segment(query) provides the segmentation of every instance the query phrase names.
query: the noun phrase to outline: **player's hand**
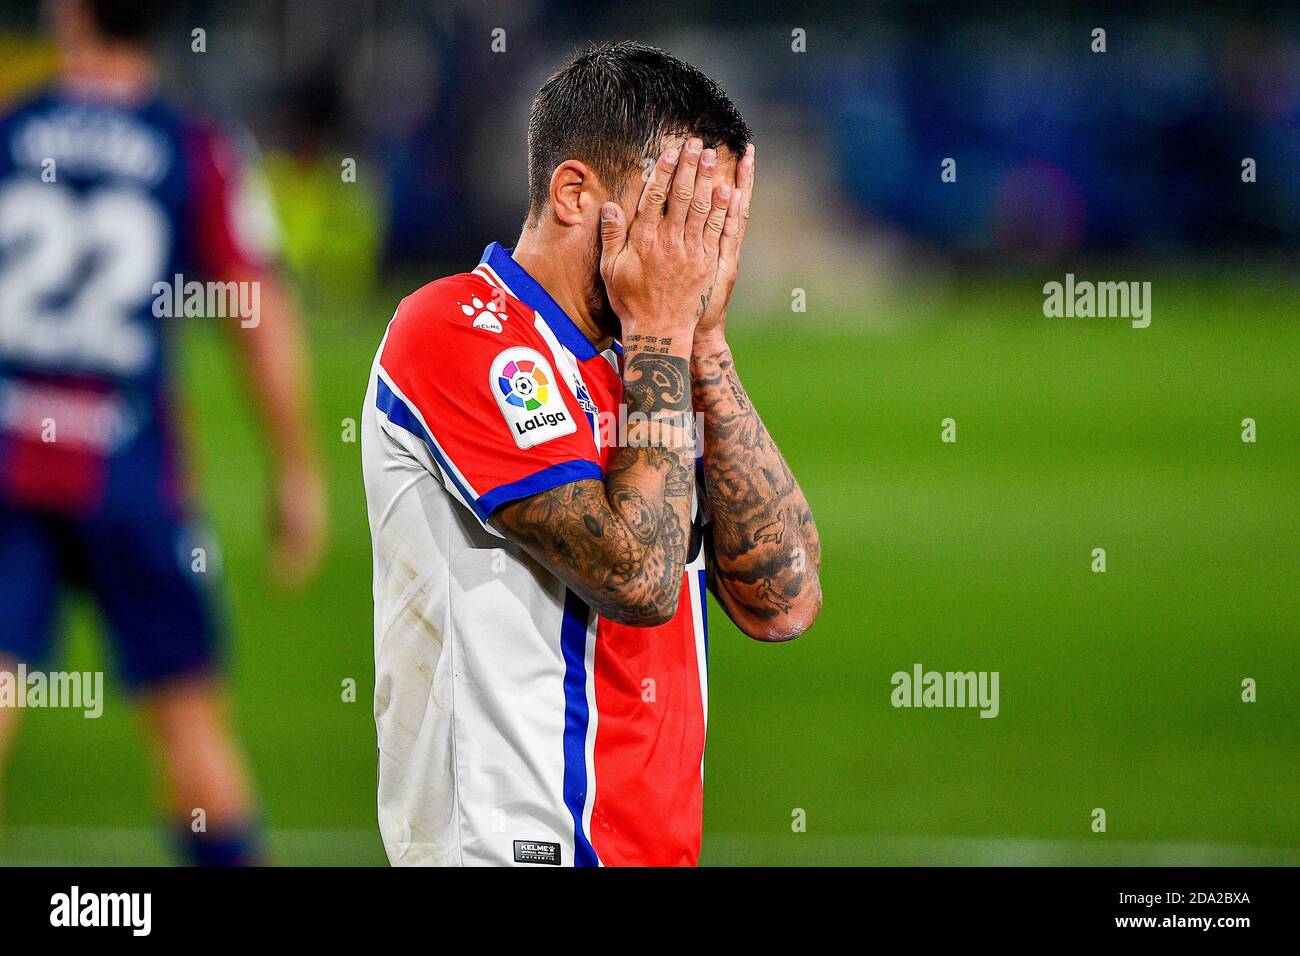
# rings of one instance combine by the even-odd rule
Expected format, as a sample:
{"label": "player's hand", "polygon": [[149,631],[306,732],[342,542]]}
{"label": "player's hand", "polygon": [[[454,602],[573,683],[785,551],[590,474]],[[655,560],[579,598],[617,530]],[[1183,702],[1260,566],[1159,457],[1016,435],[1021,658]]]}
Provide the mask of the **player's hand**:
{"label": "player's hand", "polygon": [[318,470],[307,466],[286,468],[279,477],[275,491],[273,522],[273,541],[270,559],[270,569],[276,584],[284,590],[299,591],[311,580],[318,568],[323,554],[326,535],[326,498],[323,481]]}
{"label": "player's hand", "polygon": [[688,343],[695,327],[706,312],[714,290],[720,244],[732,190],[726,186],[715,187],[716,151],[702,148],[702,140],[692,137],[682,149],[666,148],[647,179],[632,223],[626,223],[623,209],[614,202],[605,203],[601,212],[601,273],[611,304],[624,326],[625,337],[632,328],[641,333],[684,337]]}
{"label": "player's hand", "polygon": [[725,338],[725,322],[728,303],[737,278],[740,256],[747,226],[755,175],[755,147],[751,143],[737,164],[736,185],[728,206],[720,244],[714,293],[707,309],[696,329],[695,337],[697,342],[716,341]]}

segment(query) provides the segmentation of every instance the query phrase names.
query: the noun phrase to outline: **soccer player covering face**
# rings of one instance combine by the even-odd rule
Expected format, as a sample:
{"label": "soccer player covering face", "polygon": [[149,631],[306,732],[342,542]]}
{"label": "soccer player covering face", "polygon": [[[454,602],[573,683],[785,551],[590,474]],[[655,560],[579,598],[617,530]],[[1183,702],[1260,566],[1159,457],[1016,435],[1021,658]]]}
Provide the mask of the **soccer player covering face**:
{"label": "soccer player covering face", "polygon": [[[373,543],[380,826],[394,864],[691,865],[700,849],[708,658],[706,589],[745,633],[762,641],[789,641],[811,626],[820,609],[819,542],[808,503],[741,385],[726,338],[727,311],[748,219],[755,165],[749,130],[727,96],[700,71],[652,47],[623,43],[590,48],[549,80],[534,100],[529,130],[530,211],[514,250],[491,244],[474,270],[429,284],[402,301],[378,350],[365,403],[361,448]],[[695,416],[702,420],[703,449],[694,443]]]}
{"label": "soccer player covering face", "polygon": [[[0,558],[0,673],[45,670],[55,659],[59,598],[74,584],[91,592],[109,637],[117,676],[142,710],[161,765],[166,813],[178,847],[192,863],[216,865],[254,864],[265,860],[249,774],[223,709],[218,567],[209,539],[195,529],[193,496],[188,492],[171,367],[173,330],[185,317],[171,307],[174,278],[259,289],[257,314],[218,317],[244,360],[274,468],[275,569],[287,584],[303,583],[320,555],[324,522],[323,486],[306,426],[304,370],[295,321],[255,226],[270,215],[230,140],[202,119],[170,106],[157,92],[146,35],[167,14],[165,0],[60,0],[49,5],[61,60],[60,81],[0,115]],[[19,728],[20,708],[0,705],[0,763]]]}

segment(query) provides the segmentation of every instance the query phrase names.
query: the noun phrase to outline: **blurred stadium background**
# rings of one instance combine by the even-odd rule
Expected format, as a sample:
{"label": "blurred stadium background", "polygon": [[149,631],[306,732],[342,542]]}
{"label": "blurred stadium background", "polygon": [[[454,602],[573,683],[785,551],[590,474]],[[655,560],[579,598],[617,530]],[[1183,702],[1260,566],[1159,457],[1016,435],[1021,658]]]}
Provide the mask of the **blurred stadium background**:
{"label": "blurred stadium background", "polygon": [[[634,38],[664,46],[719,79],[756,129],[760,163],[754,219],[730,326],[746,383],[805,487],[823,530],[826,609],[816,628],[791,646],[748,642],[714,613],[704,863],[1300,863],[1300,663],[1297,614],[1300,175],[1300,11],[1237,6],[1144,14],[1114,6],[1079,15],[1051,2],[1026,15],[918,2],[882,3],[866,14],[839,3],[433,2],[410,0],[194,1],[158,33],[168,90],[258,138],[310,332],[320,438],[331,480],[332,543],[324,574],[302,597],[280,596],[265,581],[263,485],[254,432],[220,335],[208,322],[189,322],[181,348],[204,499],[223,548],[234,646],[236,714],[256,771],[277,861],[288,864],[382,864],[375,823],[369,542],[356,444],[347,441],[376,343],[400,296],[428,279],[470,267],[489,240],[514,241],[524,211],[526,114],[532,92],[572,50],[590,40]],[[129,709],[116,693],[99,721],[56,711],[29,714],[10,770],[0,862],[163,863],[170,859],[151,810],[150,771]],[[1000,671],[1001,715],[892,709],[889,676],[918,662],[931,669]],[[1042,285],[1065,275],[1153,284],[1152,326],[1134,330],[1125,319],[1044,319]],[[0,2],[0,98],[14,98],[50,77],[56,64],[35,3]],[[88,608],[73,608],[68,666],[96,668],[103,658]],[[1108,573],[1090,573],[1092,548],[1107,548]],[[1092,808],[1107,809],[1108,833],[1090,832]],[[939,442],[944,417],[958,421],[958,443]],[[1090,52],[1092,28],[1106,29],[1108,53]],[[1258,421],[1258,443],[1240,440],[1245,417]],[[1240,701],[1246,677],[1258,681],[1258,703]],[[940,181],[944,158],[957,159],[957,182]],[[191,52],[192,29],[206,30],[206,53]],[[1243,158],[1257,161],[1257,182],[1242,182]],[[356,703],[341,699],[346,678],[358,682]],[[347,158],[356,160],[356,183],[339,176]]]}

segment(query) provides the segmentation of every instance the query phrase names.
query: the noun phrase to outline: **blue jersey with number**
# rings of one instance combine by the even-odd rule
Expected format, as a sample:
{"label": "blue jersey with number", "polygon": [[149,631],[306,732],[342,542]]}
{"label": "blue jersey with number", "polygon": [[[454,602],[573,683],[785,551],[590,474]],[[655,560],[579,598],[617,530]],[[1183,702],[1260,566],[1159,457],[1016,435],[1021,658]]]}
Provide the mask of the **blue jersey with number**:
{"label": "blue jersey with number", "polygon": [[0,506],[85,516],[115,506],[176,510],[184,499],[169,376],[168,338],[187,283],[251,279],[261,262],[270,210],[248,186],[235,149],[209,126],[153,97],[123,102],[56,89],[40,95],[0,118]]}

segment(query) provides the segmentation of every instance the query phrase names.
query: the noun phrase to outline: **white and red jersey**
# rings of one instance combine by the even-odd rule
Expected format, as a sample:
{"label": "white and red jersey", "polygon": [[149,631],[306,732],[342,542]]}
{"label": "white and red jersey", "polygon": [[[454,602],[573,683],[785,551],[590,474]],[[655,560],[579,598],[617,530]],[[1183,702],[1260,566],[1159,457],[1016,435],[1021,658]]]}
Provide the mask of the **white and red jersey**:
{"label": "white and red jersey", "polygon": [[376,719],[379,749],[378,818],[389,859],[395,864],[691,865],[697,862],[701,837],[707,686],[707,633],[704,560],[697,526],[676,617],[661,627],[636,628],[604,620],[559,579],[492,528],[491,515],[500,505],[577,480],[603,478],[611,433],[622,399],[620,346],[599,353],[543,288],[495,243],[474,271],[433,282],[402,300],[375,358],[363,413],[362,455],[374,560]]}

